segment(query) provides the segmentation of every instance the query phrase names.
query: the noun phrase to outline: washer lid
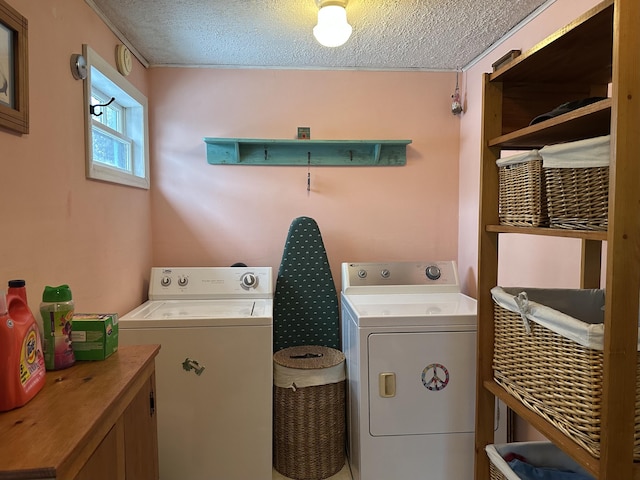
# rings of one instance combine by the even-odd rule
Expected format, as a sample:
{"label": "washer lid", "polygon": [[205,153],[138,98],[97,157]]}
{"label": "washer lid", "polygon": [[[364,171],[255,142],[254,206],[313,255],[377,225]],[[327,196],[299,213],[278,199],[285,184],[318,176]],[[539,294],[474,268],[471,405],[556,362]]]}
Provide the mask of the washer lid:
{"label": "washer lid", "polygon": [[440,293],[436,294],[397,294],[375,295],[342,295],[343,307],[351,311],[357,326],[415,326],[446,325],[475,326],[477,322],[476,318],[477,310],[476,300],[459,293]]}
{"label": "washer lid", "polygon": [[272,299],[236,300],[150,300],[128,313],[119,320],[120,329],[137,328],[191,327],[198,326],[233,326],[272,325],[272,317],[273,303]]}

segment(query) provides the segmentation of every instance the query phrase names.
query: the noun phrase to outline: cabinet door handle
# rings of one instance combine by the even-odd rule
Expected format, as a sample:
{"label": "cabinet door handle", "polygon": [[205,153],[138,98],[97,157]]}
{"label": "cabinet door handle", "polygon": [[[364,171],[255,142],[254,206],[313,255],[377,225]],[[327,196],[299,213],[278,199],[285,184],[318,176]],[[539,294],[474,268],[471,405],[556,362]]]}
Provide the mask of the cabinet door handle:
{"label": "cabinet door handle", "polygon": [[395,373],[391,372],[379,373],[379,395],[384,398],[390,398],[395,396],[396,392],[396,377]]}
{"label": "cabinet door handle", "polygon": [[150,408],[150,415],[152,418],[155,412],[155,403],[154,392],[152,389],[150,392],[149,402]]}

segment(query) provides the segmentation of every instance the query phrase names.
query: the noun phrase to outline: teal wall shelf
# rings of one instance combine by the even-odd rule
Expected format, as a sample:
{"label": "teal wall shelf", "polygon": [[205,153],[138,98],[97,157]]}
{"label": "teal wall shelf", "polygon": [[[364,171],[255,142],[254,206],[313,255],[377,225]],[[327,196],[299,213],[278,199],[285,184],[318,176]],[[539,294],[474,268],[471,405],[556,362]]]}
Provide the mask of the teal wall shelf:
{"label": "teal wall shelf", "polygon": [[406,164],[406,147],[412,140],[283,140],[261,139],[219,138],[204,138],[206,145],[207,163],[214,165],[221,164],[291,166],[295,165],[348,166],[400,166]]}

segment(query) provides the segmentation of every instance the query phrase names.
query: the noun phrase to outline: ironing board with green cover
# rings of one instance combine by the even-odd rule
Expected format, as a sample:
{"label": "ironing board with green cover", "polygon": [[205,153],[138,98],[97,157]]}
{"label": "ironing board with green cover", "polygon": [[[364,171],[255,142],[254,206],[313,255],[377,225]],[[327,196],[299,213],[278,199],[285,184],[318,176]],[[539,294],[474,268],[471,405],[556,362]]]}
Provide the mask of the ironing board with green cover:
{"label": "ironing board with green cover", "polygon": [[318,345],[340,350],[340,329],[338,299],[323,241],[317,223],[310,217],[299,217],[294,219],[290,226],[276,282],[273,310],[274,322],[273,328],[274,352],[290,347],[302,345]]}

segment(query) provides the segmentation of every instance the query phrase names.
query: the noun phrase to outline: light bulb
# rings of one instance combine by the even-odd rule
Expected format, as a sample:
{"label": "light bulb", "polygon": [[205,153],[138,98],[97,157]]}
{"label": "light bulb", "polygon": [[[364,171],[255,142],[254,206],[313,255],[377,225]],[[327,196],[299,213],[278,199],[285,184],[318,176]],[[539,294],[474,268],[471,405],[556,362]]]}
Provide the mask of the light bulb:
{"label": "light bulb", "polygon": [[346,11],[344,7],[336,5],[328,5],[320,8],[318,15],[318,23],[313,29],[314,36],[321,45],[329,47],[337,47],[343,45],[349,38],[352,32],[352,28],[347,21]]}

